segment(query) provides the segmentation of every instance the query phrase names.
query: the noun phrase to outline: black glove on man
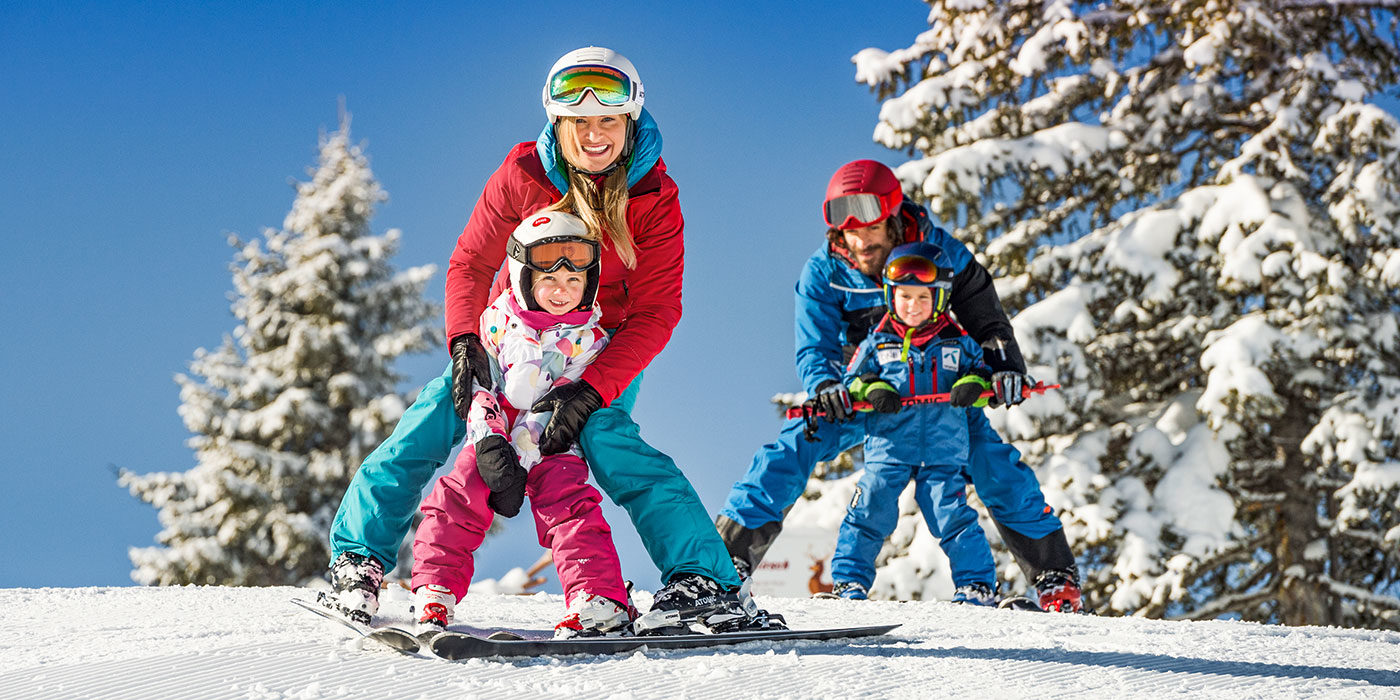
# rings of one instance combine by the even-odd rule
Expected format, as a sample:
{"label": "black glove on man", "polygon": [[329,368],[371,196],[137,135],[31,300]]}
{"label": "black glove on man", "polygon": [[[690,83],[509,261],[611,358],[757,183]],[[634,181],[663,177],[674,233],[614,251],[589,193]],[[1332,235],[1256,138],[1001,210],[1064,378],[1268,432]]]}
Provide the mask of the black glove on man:
{"label": "black glove on man", "polygon": [[1000,404],[1011,406],[1019,404],[1025,400],[1024,389],[1035,385],[1035,380],[1026,374],[1014,371],[1002,371],[991,374],[992,391],[996,394],[990,404],[994,407]]}
{"label": "black glove on man", "polygon": [[455,413],[466,423],[472,400],[474,378],[480,386],[489,390],[493,388],[490,367],[490,361],[477,335],[473,333],[468,333],[453,338],[450,344],[450,352],[452,360],[452,397]]}
{"label": "black glove on man", "polygon": [[830,379],[819,384],[816,388],[814,399],[815,405],[825,416],[828,422],[839,422],[847,420],[854,415],[851,397],[847,388],[840,380]]}
{"label": "black glove on man", "polygon": [[562,453],[574,444],[591,414],[603,406],[601,395],[585,381],[580,380],[553,388],[533,404],[530,410],[534,412],[553,411],[552,415],[541,437],[539,447],[543,455]]}
{"label": "black glove on man", "polygon": [[521,466],[518,456],[507,440],[502,435],[492,434],[483,438],[474,445],[478,471],[491,492],[487,502],[493,511],[509,518],[518,514],[525,499],[527,471]]}

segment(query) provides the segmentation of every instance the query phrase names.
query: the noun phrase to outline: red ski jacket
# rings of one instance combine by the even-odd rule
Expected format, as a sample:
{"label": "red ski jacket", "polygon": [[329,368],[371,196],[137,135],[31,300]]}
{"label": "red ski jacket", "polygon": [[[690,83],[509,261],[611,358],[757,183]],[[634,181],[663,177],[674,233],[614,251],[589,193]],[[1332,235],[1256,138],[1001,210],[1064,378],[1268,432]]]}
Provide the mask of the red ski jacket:
{"label": "red ski jacket", "polygon": [[[618,396],[667,344],[682,314],[683,224],[675,182],[667,175],[664,162],[660,160],[630,189],[626,218],[636,249],[636,267],[627,270],[605,238],[602,247],[600,283],[597,299],[603,310],[601,325],[614,331],[607,346],[580,377],[598,391],[606,405]],[[532,142],[518,144],[489,179],[452,254],[446,276],[446,338],[476,332],[481,311],[507,286],[507,275],[496,275],[503,266],[507,239],[523,218],[559,200],[563,196],[550,180]]]}

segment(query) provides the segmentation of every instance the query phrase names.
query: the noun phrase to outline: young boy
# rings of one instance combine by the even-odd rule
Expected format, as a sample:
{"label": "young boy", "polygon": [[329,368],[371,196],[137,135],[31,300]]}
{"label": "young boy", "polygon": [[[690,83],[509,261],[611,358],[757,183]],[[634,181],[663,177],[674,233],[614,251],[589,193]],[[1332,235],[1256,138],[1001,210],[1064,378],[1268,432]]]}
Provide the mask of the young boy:
{"label": "young boy", "polygon": [[466,594],[474,569],[473,557],[496,513],[513,518],[528,493],[540,543],[551,550],[568,606],[567,616],[554,627],[556,638],[621,634],[636,614],[630,603],[609,527],[599,507],[601,495],[587,483],[588,471],[577,446],[557,455],[541,455],[538,444],[551,413],[531,411],[533,404],[550,389],[576,380],[607,343],[607,333],[597,325],[602,312],[594,305],[599,279],[599,245],[581,220],[569,213],[545,210],[525,218],[507,243],[510,287],[483,312],[478,329],[498,388],[494,393],[475,385],[467,423],[467,442],[450,473],[441,478],[420,508],[425,516],[415,535],[412,581],[419,634],[441,631],[452,621],[454,604]]}
{"label": "young boy", "polygon": [[[927,524],[950,561],[956,602],[994,606],[996,581],[994,560],[975,511],[966,502],[963,470],[968,458],[969,422],[987,420],[980,410],[969,411],[965,407],[986,404],[979,394],[989,386],[990,371],[982,361],[981,349],[946,313],[953,274],[941,249],[927,241],[898,246],[890,252],[882,274],[887,313],[858,347],[845,373],[853,400],[870,402],[874,412],[867,415],[867,436],[864,443],[865,470],[840,529],[832,567],[833,594],[848,599],[865,599],[875,576],[874,560],[897,522],[899,496],[911,479],[915,484],[915,496]],[[900,397],[951,391],[953,402],[901,406]]]}

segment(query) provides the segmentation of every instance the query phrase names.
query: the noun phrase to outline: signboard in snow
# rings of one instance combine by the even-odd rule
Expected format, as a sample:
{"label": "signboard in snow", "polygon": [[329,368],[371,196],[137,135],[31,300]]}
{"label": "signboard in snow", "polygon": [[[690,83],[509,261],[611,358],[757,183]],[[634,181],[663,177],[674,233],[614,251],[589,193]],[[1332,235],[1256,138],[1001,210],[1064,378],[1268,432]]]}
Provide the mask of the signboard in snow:
{"label": "signboard in snow", "polygon": [[830,565],[835,546],[835,533],[829,530],[810,527],[790,527],[784,529],[772,545],[757,569],[752,574],[752,591],[755,595],[780,597],[807,598],[818,592],[829,592],[831,588]]}

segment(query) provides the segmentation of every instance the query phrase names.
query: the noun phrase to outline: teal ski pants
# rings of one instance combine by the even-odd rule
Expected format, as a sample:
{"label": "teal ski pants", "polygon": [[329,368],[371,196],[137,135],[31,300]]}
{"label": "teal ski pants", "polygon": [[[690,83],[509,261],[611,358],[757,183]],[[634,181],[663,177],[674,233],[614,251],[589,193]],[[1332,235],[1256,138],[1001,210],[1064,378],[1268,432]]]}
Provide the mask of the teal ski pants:
{"label": "teal ski pants", "polygon": [[[643,379],[640,373],[622,395],[590,417],[578,439],[593,477],[600,489],[628,514],[664,583],[679,573],[698,573],[728,587],[741,584],[725,547],[696,491],[671,458],[645,442],[630,415]],[[332,560],[347,551],[377,558],[390,571],[396,564],[399,546],[408,532],[426,486],[465,435],[465,424],[456,416],[451,399],[451,366],[442,375],[429,382],[401,418],[390,436],[366,458],[348,487],[331,527]]]}

